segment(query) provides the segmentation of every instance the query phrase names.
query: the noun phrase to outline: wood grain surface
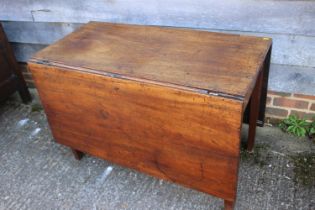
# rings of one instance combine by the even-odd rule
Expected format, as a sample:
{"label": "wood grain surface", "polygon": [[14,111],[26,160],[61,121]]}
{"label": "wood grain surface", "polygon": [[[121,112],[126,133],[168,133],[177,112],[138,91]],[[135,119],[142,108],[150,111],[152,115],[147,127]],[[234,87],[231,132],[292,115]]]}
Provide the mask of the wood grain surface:
{"label": "wood grain surface", "polygon": [[244,98],[249,91],[253,88],[255,79],[270,46],[272,40],[262,38],[201,31],[144,26],[116,24],[108,23],[90,22],[60,41],[44,49],[33,57],[38,60],[47,60],[52,63],[61,64],[67,66],[92,70],[102,74],[103,72],[118,74],[127,77],[159,82],[166,84],[172,84],[199,89],[215,94],[220,94],[232,97]]}
{"label": "wood grain surface", "polygon": [[242,103],[238,101],[180,90],[144,83],[131,81],[59,68],[29,63],[54,136],[58,142],[84,152],[145,172],[154,176],[173,181],[195,189],[215,195],[228,200],[234,200],[236,195],[237,175],[239,155]]}

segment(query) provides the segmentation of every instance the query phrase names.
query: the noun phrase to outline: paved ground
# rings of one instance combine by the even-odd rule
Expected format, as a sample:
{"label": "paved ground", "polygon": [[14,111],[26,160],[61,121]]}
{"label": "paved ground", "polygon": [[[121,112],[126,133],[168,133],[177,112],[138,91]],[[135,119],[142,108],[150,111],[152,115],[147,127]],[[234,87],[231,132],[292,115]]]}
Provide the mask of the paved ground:
{"label": "paved ground", "polygon": [[[29,105],[21,105],[17,97],[13,97],[8,101],[0,106],[0,209],[6,210],[13,209],[29,209],[33,210],[52,209],[104,209],[109,210],[136,209],[167,210],[174,209],[191,210],[222,209],[223,204],[222,200],[208,195],[142,174],[90,156],[85,156],[80,162],[74,159],[69,149],[54,142],[48,127],[45,115],[36,101]],[[292,209],[315,210],[315,144],[306,139],[298,139],[283,133],[278,128],[266,127],[258,129],[256,152],[251,155],[242,151],[242,160],[240,166],[238,194],[236,209],[243,210]],[[246,126],[242,137],[246,139]]]}

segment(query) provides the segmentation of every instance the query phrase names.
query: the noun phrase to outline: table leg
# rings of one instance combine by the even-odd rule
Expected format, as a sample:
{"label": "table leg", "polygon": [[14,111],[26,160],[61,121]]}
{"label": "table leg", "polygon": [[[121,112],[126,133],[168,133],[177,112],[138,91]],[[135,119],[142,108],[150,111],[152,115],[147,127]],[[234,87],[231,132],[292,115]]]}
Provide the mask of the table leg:
{"label": "table leg", "polygon": [[224,200],[224,210],[233,210],[234,208],[235,202],[233,201]]}
{"label": "table leg", "polygon": [[260,71],[259,75],[258,75],[256,83],[250,100],[249,121],[249,127],[248,136],[247,149],[248,151],[252,151],[254,146],[255,138],[256,131],[257,121],[259,114],[260,100],[261,92],[263,77],[263,71]]}
{"label": "table leg", "polygon": [[258,122],[258,126],[263,127],[264,125],[266,105],[267,98],[268,84],[269,74],[271,55],[272,48],[271,46],[266,56],[263,67],[263,78],[261,90],[260,105],[259,104],[260,108],[257,124]]}
{"label": "table leg", "polygon": [[76,150],[71,148],[72,152],[73,153],[76,160],[81,160],[84,154],[83,152]]}
{"label": "table leg", "polygon": [[19,85],[21,86],[18,91],[21,98],[24,103],[27,103],[31,101],[31,96],[29,90],[28,90],[26,85],[24,84]]}

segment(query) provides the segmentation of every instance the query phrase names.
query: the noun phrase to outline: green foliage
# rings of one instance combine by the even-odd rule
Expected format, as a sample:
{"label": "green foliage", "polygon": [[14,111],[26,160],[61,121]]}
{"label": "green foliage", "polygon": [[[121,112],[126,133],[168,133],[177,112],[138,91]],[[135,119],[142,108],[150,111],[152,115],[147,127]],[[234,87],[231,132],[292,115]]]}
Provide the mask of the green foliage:
{"label": "green foliage", "polygon": [[311,134],[312,131],[312,134],[315,130],[315,127],[311,127],[311,125],[315,125],[315,124],[314,120],[312,123],[308,122],[304,119],[299,119],[297,116],[291,115],[290,116],[282,121],[279,125],[280,128],[285,131],[299,137],[304,137],[307,135]]}
{"label": "green foliage", "polygon": [[311,138],[315,138],[315,116],[313,120],[310,124],[309,129],[309,137]]}

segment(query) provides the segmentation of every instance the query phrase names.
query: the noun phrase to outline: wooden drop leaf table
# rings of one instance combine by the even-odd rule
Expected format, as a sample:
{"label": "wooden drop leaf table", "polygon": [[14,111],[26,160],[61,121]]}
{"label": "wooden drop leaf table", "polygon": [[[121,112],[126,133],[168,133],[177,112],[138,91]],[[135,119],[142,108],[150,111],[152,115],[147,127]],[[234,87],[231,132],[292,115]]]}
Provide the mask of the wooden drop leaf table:
{"label": "wooden drop leaf table", "polygon": [[28,63],[40,95],[54,138],[61,144],[71,147],[76,158],[80,159],[84,152],[139,171],[195,189],[225,199],[225,209],[233,209],[236,198],[239,161],[240,161],[240,135],[243,119],[249,121],[248,151],[253,148],[257,120],[263,121],[271,50],[271,39],[267,38],[160,27],[90,22],[64,38],[39,52]]}

